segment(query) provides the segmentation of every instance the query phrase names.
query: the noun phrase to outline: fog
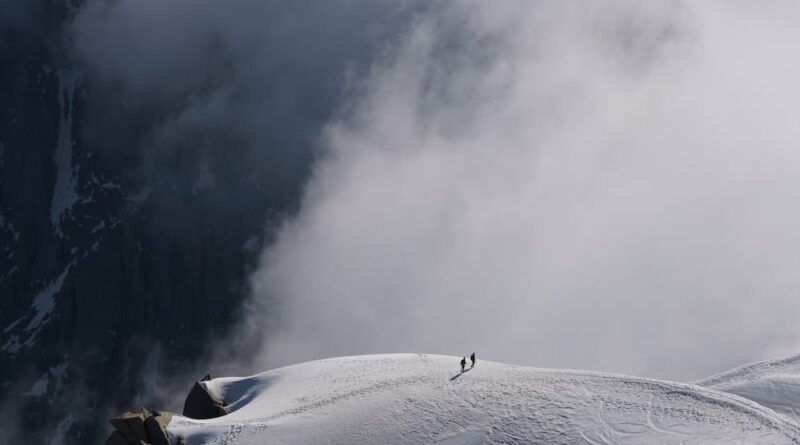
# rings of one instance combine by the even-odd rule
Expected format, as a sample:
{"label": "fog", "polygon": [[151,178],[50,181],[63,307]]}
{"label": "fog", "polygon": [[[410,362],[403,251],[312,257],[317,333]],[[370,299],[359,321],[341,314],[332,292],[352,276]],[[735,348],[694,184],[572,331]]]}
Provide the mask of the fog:
{"label": "fog", "polygon": [[253,368],[266,368],[320,357],[381,352],[423,352],[465,355],[476,350],[478,357],[523,365],[588,369],[685,380],[698,378],[741,363],[800,352],[797,291],[800,287],[799,135],[800,65],[792,55],[799,37],[800,5],[787,1],[762,4],[739,2],[498,2],[451,2],[415,16],[342,100],[337,114],[326,123],[320,148],[325,155],[316,165],[297,215],[286,220],[275,243],[265,250],[252,280],[253,296],[247,326],[274,325]]}
{"label": "fog", "polygon": [[[233,3],[219,0],[89,0],[71,9],[64,34],[65,58],[88,85],[81,92],[80,143],[104,159],[103,166],[120,173],[120,185],[132,214],[138,206],[149,206],[137,218],[153,233],[151,249],[160,243],[187,240],[184,246],[202,245],[204,240],[191,239],[191,229],[207,226],[211,240],[205,240],[217,256],[238,255],[233,262],[255,258],[281,212],[290,214],[318,149],[324,125],[356,79],[365,75],[373,58],[381,57],[383,44],[406,26],[407,18],[418,5],[412,2],[396,5],[380,1],[314,1],[292,4],[276,1],[241,0]],[[176,344],[160,329],[150,338],[133,338],[152,350],[143,369],[130,371],[143,385],[132,406],[165,406],[179,411],[188,388],[186,383],[221,368],[235,373],[248,366],[247,354],[260,343],[267,316],[263,314],[257,320],[259,339],[235,339],[236,350],[213,363],[183,363],[179,366],[158,364],[162,344],[165,348],[163,363],[174,364]],[[230,297],[230,308],[240,303],[246,276],[233,283],[229,276],[212,276],[207,279],[228,293],[216,296],[218,302]],[[190,320],[208,329],[195,335],[220,334],[225,314],[214,320]],[[176,313],[168,323],[183,326],[191,312]],[[180,262],[181,256],[197,254],[186,247],[167,261]],[[174,298],[175,291],[159,289],[159,298]],[[202,346],[184,354],[195,360]],[[207,346],[209,356],[219,357],[212,344]],[[82,396],[80,387],[71,398]],[[198,295],[197,304],[203,304],[203,295]]]}
{"label": "fog", "polygon": [[[315,162],[298,213],[286,217],[273,244],[267,246],[251,279],[251,296],[238,332],[214,345],[217,367],[239,373],[334,355],[405,351],[463,355],[475,351],[479,357],[523,365],[588,369],[688,380],[750,361],[800,352],[797,292],[800,282],[800,189],[796,186],[800,63],[792,57],[799,35],[800,7],[788,0],[756,5],[745,2],[545,2],[441,2],[423,7],[377,2],[242,2],[91,1],[77,13],[70,36],[75,54],[96,84],[125,96],[125,102],[88,110],[86,138],[91,139],[93,124],[122,141],[127,133],[143,138],[134,145],[152,159],[178,153],[194,162],[144,163],[159,181],[183,180],[201,189],[248,181],[277,194],[300,175],[282,170],[286,158],[296,157],[300,170]],[[154,128],[122,130],[111,124],[138,115],[157,116]],[[228,350],[263,341],[262,353],[232,360]]]}
{"label": "fog", "polygon": [[[800,231],[800,124],[800,63],[794,55],[800,36],[800,4],[786,0],[763,3],[732,1],[577,2],[468,0],[447,2],[218,0],[88,0],[74,4],[0,2],[0,27],[42,36],[56,54],[47,70],[74,69],[81,79],[78,147],[104,160],[103,167],[120,176],[121,193],[132,207],[148,200],[147,224],[170,240],[203,217],[213,230],[247,233],[263,219],[263,236],[241,245],[241,255],[257,259],[235,329],[207,346],[207,361],[176,364],[159,338],[135,338],[155,352],[139,373],[143,388],[134,400],[96,405],[80,362],[69,366],[75,387],[62,397],[77,421],[95,422],[116,412],[117,403],[179,410],[188,384],[201,375],[247,374],[304,360],[351,354],[410,352],[464,355],[522,365],[597,370],[680,380],[693,380],[751,361],[800,353]],[[0,403],[3,437],[14,443],[22,417],[10,403]],[[23,395],[31,382],[25,380],[7,391]],[[157,361],[162,347],[172,372]]]}

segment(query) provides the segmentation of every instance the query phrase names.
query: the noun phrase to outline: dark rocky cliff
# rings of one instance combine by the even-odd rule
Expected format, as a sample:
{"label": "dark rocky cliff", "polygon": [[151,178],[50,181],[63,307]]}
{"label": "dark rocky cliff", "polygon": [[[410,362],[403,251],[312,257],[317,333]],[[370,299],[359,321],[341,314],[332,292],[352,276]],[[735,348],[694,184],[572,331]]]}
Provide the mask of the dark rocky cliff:
{"label": "dark rocky cliff", "polygon": [[159,393],[142,391],[142,380],[149,376],[192,375],[204,351],[203,345],[225,333],[247,289],[247,273],[264,242],[265,222],[273,215],[283,215],[294,206],[310,162],[310,139],[302,131],[280,135],[281,143],[292,145],[292,151],[242,169],[234,148],[217,153],[180,148],[160,153],[143,154],[141,147],[159,118],[157,113],[122,105],[124,98],[98,83],[68,56],[63,30],[75,9],[58,2],[33,3],[23,24],[4,24],[0,34],[0,382],[1,443],[98,443],[108,435],[107,414],[127,409]]}
{"label": "dark rocky cliff", "polygon": [[231,8],[226,2],[168,2],[164,12],[153,2],[138,16],[135,1],[34,0],[22,2],[0,2],[0,443],[100,443],[111,431],[106,419],[119,412],[146,406],[177,410],[181,401],[195,379],[209,370],[207,345],[224,337],[233,327],[248,291],[248,275],[278,222],[295,211],[324,125],[339,108],[342,90],[367,70],[377,51],[405,22],[410,9],[391,9],[378,2],[314,0],[301,4],[259,0]]}

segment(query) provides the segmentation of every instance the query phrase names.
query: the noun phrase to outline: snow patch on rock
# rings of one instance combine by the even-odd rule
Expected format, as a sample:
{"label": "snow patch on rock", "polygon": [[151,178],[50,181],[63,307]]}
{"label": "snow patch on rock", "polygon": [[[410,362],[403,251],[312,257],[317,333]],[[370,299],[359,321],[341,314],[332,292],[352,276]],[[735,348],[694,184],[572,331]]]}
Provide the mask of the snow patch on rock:
{"label": "snow patch on rock", "polygon": [[74,164],[73,155],[73,146],[74,142],[72,133],[73,123],[75,90],[81,76],[74,70],[68,69],[59,71],[60,90],[59,99],[61,117],[59,124],[57,143],[53,156],[56,169],[56,179],[53,190],[51,205],[51,223],[58,237],[63,237],[61,222],[62,218],[80,198],[77,189],[77,168]]}
{"label": "snow patch on rock", "polygon": [[55,307],[55,297],[62,288],[64,280],[69,273],[72,263],[70,263],[65,268],[58,276],[40,291],[34,299],[31,307],[36,312],[34,316],[25,328],[25,331],[34,331],[31,337],[35,337],[42,325],[46,323]]}
{"label": "snow patch on rock", "polygon": [[60,421],[57,427],[56,431],[54,435],[50,440],[48,445],[63,445],[65,442],[66,435],[72,426],[74,422],[74,418],[72,414],[68,414],[67,416]]}
{"label": "snow patch on rock", "polygon": [[[68,275],[75,262],[70,262],[59,275],[45,286],[33,299],[29,313],[17,319],[4,329],[3,333],[6,334],[13,331],[21,321],[30,316],[30,320],[21,333],[13,333],[4,344],[0,347],[0,351],[12,354],[19,352],[22,347],[31,348],[34,344],[36,337],[44,325],[49,321],[56,306],[56,296],[61,291],[65,279]],[[23,342],[20,334],[27,335],[26,339]]]}
{"label": "snow patch on rock", "polygon": [[40,397],[44,395],[47,391],[49,382],[49,378],[47,374],[43,374],[32,386],[29,391],[24,395],[34,397]]}

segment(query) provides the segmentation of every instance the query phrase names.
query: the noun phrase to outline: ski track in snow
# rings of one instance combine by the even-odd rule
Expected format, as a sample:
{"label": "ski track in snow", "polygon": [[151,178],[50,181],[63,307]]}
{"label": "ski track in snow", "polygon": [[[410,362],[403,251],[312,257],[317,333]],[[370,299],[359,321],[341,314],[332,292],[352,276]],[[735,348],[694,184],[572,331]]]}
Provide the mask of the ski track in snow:
{"label": "ski track in snow", "polygon": [[699,385],[734,394],[754,401],[760,404],[788,417],[796,422],[800,422],[800,355],[778,360],[769,360],[742,366],[726,372],[695,382]]}
{"label": "ski track in snow", "polygon": [[203,420],[175,417],[168,428],[173,435],[183,437],[187,445],[215,444],[230,445],[330,443],[365,444],[383,443],[486,444],[727,444],[800,444],[800,426],[766,408],[745,399],[695,385],[586,372],[537,369],[480,361],[475,368],[456,375],[458,357],[397,354],[330,359],[296,365],[245,378],[219,378],[206,383],[209,390],[224,398],[234,411],[222,418]]}

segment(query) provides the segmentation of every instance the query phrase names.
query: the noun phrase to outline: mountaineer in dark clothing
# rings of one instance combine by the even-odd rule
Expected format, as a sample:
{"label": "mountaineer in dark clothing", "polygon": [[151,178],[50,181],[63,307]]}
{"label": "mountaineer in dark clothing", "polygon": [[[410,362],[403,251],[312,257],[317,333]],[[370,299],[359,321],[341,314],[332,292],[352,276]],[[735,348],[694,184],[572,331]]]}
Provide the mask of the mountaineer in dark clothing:
{"label": "mountaineer in dark clothing", "polygon": [[476,357],[474,352],[473,352],[470,357],[471,363],[471,368],[475,366],[476,361]]}
{"label": "mountaineer in dark clothing", "polygon": [[460,363],[461,365],[461,372],[463,373],[465,371],[466,359],[465,357],[462,357],[462,359]]}

